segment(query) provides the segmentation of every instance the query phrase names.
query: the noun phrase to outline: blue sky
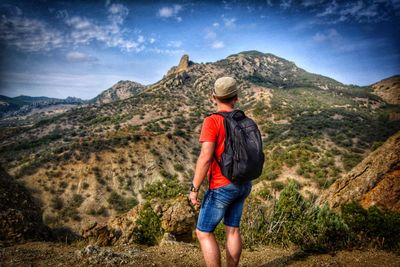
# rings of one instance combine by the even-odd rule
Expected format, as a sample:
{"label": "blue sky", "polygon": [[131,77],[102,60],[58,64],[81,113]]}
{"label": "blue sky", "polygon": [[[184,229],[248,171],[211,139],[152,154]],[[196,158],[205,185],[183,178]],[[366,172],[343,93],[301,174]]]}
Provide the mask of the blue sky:
{"label": "blue sky", "polygon": [[182,54],[188,54],[193,62],[211,62],[245,50],[256,50],[267,53],[271,53],[289,60],[308,71],[328,76],[346,84],[367,85],[400,72],[400,0],[360,0],[356,1],[312,0],[293,1],[289,0],[241,1],[142,1],[49,1],[1,1],[0,6],[0,94],[11,96],[23,95],[59,97],[75,96],[85,99],[94,97],[120,80],[132,80],[146,85],[160,80],[170,67],[177,64]]}

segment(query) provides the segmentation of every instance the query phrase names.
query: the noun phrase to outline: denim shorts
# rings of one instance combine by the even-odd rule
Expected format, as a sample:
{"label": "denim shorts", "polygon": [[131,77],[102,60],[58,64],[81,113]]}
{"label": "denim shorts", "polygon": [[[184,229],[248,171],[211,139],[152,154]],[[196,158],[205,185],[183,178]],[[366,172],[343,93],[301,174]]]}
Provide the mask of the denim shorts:
{"label": "denim shorts", "polygon": [[232,183],[216,189],[208,190],[205,194],[203,199],[197,224],[197,229],[203,232],[213,232],[216,227],[224,217],[224,225],[232,227],[239,227],[243,209],[244,202],[246,198],[250,193],[252,187],[251,182],[248,182],[243,184],[234,184]]}

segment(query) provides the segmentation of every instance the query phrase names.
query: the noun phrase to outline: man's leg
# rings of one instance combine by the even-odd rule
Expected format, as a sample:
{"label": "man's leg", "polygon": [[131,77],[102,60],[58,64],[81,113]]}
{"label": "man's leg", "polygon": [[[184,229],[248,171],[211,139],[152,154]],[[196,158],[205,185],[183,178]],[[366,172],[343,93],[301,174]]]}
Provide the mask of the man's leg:
{"label": "man's leg", "polygon": [[207,267],[220,267],[221,265],[220,253],[219,248],[217,242],[213,233],[203,232],[197,229],[196,230],[196,234],[201,246],[201,248],[205,262]]}
{"label": "man's leg", "polygon": [[235,227],[225,226],[226,236],[226,250],[227,266],[229,267],[238,266],[242,250],[242,242],[240,234],[240,231],[238,227]]}

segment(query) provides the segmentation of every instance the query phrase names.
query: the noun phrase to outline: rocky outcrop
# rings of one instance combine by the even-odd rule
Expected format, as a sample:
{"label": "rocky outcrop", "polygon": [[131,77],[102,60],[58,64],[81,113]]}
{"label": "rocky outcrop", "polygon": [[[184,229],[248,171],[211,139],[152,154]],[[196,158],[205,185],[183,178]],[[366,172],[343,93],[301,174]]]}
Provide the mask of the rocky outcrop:
{"label": "rocky outcrop", "polygon": [[187,72],[191,63],[189,60],[189,56],[185,54],[185,55],[182,56],[178,65],[173,67],[167,72],[167,76],[169,76],[175,74],[179,74],[183,72]]}
{"label": "rocky outcrop", "polygon": [[372,85],[373,90],[375,94],[379,96],[385,101],[390,104],[400,104],[400,75],[397,75],[380,81]]}
{"label": "rocky outcrop", "polygon": [[326,191],[320,197],[316,203],[320,205],[327,203],[331,208],[338,209],[344,204],[354,201],[359,202],[365,208],[376,205],[395,212],[400,212],[400,131],[386,141],[383,145],[373,152],[352,170],[349,174],[338,180]]}
{"label": "rocky outcrop", "polygon": [[13,243],[28,240],[48,240],[51,236],[50,228],[43,224],[41,210],[39,206],[34,200],[28,190],[23,186],[18,183],[0,167],[0,242]]}
{"label": "rocky outcrop", "polygon": [[138,94],[144,90],[145,86],[141,84],[131,81],[119,81],[118,83],[114,85],[110,88],[104,91],[99,95],[95,98],[90,101],[93,102],[97,104],[101,104],[110,103],[115,101],[122,100],[132,97]]}
{"label": "rocky outcrop", "polygon": [[[166,201],[161,201],[158,199],[153,199],[150,203],[153,210],[160,219],[162,229],[171,239],[179,241],[192,241],[192,232],[194,229],[196,221],[196,213],[194,209],[189,203],[188,199],[184,196],[180,196],[176,198]],[[111,218],[106,224],[102,225],[95,223],[89,225],[81,231],[81,235],[92,243],[100,246],[104,246],[122,244],[136,243],[136,237],[135,233],[138,229],[137,220],[142,209],[143,211],[144,205],[140,204],[125,214]]]}

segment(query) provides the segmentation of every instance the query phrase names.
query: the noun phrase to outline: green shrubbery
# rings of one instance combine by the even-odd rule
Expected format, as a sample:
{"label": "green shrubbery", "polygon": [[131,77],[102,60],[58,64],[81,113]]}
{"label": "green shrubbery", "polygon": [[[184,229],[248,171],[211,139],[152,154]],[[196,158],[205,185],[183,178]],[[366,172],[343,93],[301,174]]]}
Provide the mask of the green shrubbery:
{"label": "green shrubbery", "polygon": [[161,226],[160,219],[157,215],[153,210],[150,204],[146,202],[143,207],[139,214],[139,218],[136,221],[138,228],[134,233],[135,237],[135,241],[140,244],[155,245],[162,235],[162,231]]}
{"label": "green shrubbery", "polygon": [[126,198],[113,191],[109,196],[107,200],[111,207],[119,213],[127,212],[128,211],[139,203],[138,202],[135,197],[130,197]]}
{"label": "green shrubbery", "polygon": [[400,233],[399,229],[400,223],[400,214],[384,210],[372,205],[369,209],[364,209],[357,203],[352,203],[342,207],[342,216],[347,225],[350,227],[350,239],[353,245],[361,246],[370,245],[383,248],[400,250]]}
{"label": "green shrubbery", "polygon": [[185,193],[185,191],[182,185],[177,178],[174,178],[170,179],[165,179],[162,181],[158,181],[151,184],[148,184],[140,191],[144,198],[146,199],[159,198],[164,199],[168,199],[173,198],[181,194]]}
{"label": "green shrubbery", "polygon": [[298,191],[298,187],[295,182],[289,181],[288,185],[282,190],[278,201],[262,191],[257,195],[263,198],[272,200],[268,207],[254,196],[247,199],[242,224],[242,233],[245,245],[252,246],[263,244],[276,244],[286,246],[290,244],[295,244],[306,250],[326,251],[355,246],[371,246],[389,249],[400,249],[400,232],[397,227],[400,223],[400,215],[382,210],[376,207],[365,210],[358,204],[349,204],[344,206],[341,214],[333,212],[328,206],[318,207],[303,198]]}

